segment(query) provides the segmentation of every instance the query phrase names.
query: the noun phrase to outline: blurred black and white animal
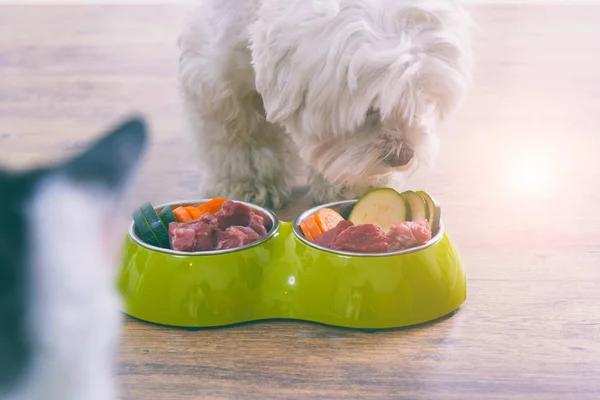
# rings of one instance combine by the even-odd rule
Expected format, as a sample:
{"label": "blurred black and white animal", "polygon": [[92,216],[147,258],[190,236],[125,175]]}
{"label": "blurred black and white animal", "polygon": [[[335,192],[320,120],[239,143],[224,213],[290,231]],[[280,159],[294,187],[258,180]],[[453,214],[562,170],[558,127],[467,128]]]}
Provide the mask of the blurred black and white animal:
{"label": "blurred black and white animal", "polygon": [[125,221],[122,202],[146,146],[147,134],[144,122],[135,118],[125,122],[96,142],[86,151],[65,161],[24,171],[0,169],[0,400],[115,400],[119,394],[116,379],[116,353],[119,345],[121,314],[115,281],[117,261],[124,230],[119,221]]}

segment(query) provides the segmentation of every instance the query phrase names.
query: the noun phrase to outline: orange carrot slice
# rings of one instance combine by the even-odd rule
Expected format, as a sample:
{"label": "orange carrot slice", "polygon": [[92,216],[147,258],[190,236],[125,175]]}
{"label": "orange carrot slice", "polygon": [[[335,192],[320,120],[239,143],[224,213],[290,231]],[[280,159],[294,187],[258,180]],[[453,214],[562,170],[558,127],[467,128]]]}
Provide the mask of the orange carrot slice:
{"label": "orange carrot slice", "polygon": [[200,212],[196,207],[192,206],[188,206],[184,208],[189,214],[193,220],[199,219],[200,218],[202,214]]}
{"label": "orange carrot slice", "polygon": [[204,215],[207,211],[207,206],[206,208],[205,204],[202,204],[196,207],[196,208],[200,215]]}
{"label": "orange carrot slice", "polygon": [[209,212],[213,214],[214,214],[220,210],[221,210],[223,203],[228,200],[225,198],[215,198],[208,203]]}
{"label": "orange carrot slice", "polygon": [[306,238],[311,241],[314,242],[314,238],[311,234],[310,231],[304,222],[301,222],[299,226],[301,230],[305,237]]}
{"label": "orange carrot slice", "polygon": [[333,210],[328,208],[325,208],[318,211],[315,215],[315,220],[318,226],[322,232],[327,231],[336,227],[338,223],[344,220],[344,219],[340,214]]}
{"label": "orange carrot slice", "polygon": [[314,239],[317,239],[322,233],[321,229],[319,227],[316,222],[314,215],[311,215],[311,216],[307,218],[303,221],[308,231]]}
{"label": "orange carrot slice", "polygon": [[188,222],[193,220],[191,215],[189,213],[184,207],[181,206],[176,208],[173,211],[173,213],[176,218],[178,222]]}
{"label": "orange carrot slice", "polygon": [[219,211],[222,207],[223,203],[228,199],[225,198],[215,198],[205,203],[200,205],[197,207],[201,214],[202,215],[207,212],[214,214]]}

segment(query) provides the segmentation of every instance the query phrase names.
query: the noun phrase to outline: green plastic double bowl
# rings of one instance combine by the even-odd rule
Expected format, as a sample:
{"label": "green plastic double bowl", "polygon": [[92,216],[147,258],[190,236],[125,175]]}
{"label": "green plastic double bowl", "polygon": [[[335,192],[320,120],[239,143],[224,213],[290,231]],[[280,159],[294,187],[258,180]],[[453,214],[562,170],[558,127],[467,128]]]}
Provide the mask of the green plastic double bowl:
{"label": "green plastic double bowl", "polygon": [[[346,201],[323,205],[307,211],[294,222],[281,222],[272,211],[245,202],[264,218],[269,230],[267,236],[256,242],[237,249],[196,253],[185,253],[162,249],[143,243],[135,234],[132,222],[126,235],[118,283],[126,314],[138,319],[157,324],[191,328],[216,327],[261,320],[282,319],[302,320],[336,326],[363,329],[379,329],[405,327],[438,319],[456,310],[467,299],[467,276],[457,250],[441,224],[439,230],[426,245],[405,251],[369,255],[334,251],[320,247],[304,238],[298,227],[300,222],[323,207],[336,209],[344,216],[356,201]],[[166,206],[202,204],[205,200],[172,203],[156,207],[157,212]]]}

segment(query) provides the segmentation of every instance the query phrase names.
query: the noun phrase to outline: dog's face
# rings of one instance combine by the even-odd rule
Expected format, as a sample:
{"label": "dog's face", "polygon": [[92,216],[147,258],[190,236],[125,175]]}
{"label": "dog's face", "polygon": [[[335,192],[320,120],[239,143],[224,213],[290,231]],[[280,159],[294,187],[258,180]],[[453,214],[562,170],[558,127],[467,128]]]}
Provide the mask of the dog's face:
{"label": "dog's face", "polygon": [[[414,172],[418,165],[432,162],[437,152],[437,137],[434,133],[436,118],[434,110],[424,111],[417,117],[413,114],[416,110],[405,108],[411,101],[405,102],[400,96],[391,98],[388,103],[366,100],[370,98],[381,98],[394,82],[392,78],[367,73],[363,70],[364,76],[359,77],[374,93],[373,97],[364,97],[360,94],[367,94],[366,90],[352,90],[347,86],[336,85],[332,80],[321,87],[323,101],[309,102],[282,122],[294,141],[303,160],[328,180],[337,184],[351,186],[358,185],[377,186],[380,179],[394,173],[400,178]],[[315,83],[308,83],[309,87]]]}
{"label": "dog's face", "polygon": [[376,185],[380,178],[392,173],[411,173],[419,164],[431,164],[437,152],[436,126],[460,101],[470,75],[470,53],[468,37],[469,18],[453,1],[424,2],[389,0],[353,0],[320,2],[321,6],[295,0],[282,0],[263,7],[258,22],[252,27],[252,47],[257,87],[262,96],[269,121],[282,124],[295,142],[304,161],[327,179],[340,185]]}

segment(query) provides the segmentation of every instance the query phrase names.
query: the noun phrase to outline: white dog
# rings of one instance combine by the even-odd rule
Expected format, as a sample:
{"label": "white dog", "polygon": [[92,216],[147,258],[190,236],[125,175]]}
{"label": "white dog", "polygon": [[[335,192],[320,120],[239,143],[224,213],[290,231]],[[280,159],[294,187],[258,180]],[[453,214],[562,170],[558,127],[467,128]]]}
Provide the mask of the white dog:
{"label": "white dog", "polygon": [[179,81],[189,128],[198,142],[203,194],[207,197],[219,196],[249,201],[277,209],[285,205],[290,195],[289,178],[306,164],[310,171],[312,195],[316,203],[357,197],[370,188],[385,186],[397,187],[421,164],[432,164],[437,152],[436,128],[462,100],[471,78],[470,16],[457,1],[449,0],[203,0],[195,10],[179,40],[181,52]]}

